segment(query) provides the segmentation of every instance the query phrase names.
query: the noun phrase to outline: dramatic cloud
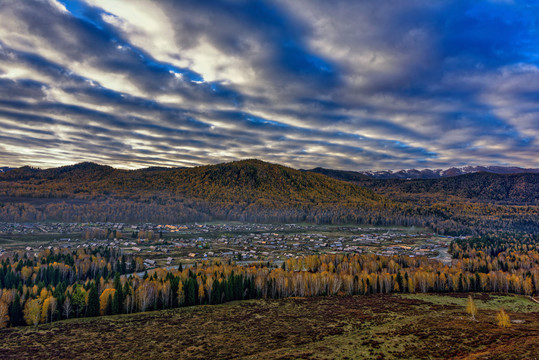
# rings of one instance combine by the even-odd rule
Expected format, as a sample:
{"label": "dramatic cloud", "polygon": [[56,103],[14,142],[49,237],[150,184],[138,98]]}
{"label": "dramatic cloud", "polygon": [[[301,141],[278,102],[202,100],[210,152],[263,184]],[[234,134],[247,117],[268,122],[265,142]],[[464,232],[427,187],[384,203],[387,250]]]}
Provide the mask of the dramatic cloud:
{"label": "dramatic cloud", "polygon": [[353,170],[366,169],[435,168],[466,165],[509,165],[539,168],[539,6],[533,1],[327,1],[323,0],[265,1],[240,0],[124,1],[97,0],[75,1],[45,0],[25,1],[7,0],[0,3],[0,166],[31,165],[45,167],[91,161],[126,168],[150,166],[187,166],[253,158],[305,168],[320,166]]}

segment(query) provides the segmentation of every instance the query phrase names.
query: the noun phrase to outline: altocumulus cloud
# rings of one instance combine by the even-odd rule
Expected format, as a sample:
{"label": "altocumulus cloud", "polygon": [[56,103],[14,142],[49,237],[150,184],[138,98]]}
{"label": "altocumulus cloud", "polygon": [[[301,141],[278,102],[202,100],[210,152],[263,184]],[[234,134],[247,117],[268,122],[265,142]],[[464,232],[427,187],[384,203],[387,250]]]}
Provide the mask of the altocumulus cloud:
{"label": "altocumulus cloud", "polygon": [[539,36],[539,5],[534,1],[383,1],[244,0],[120,1],[98,0],[74,1],[44,0],[26,1],[6,0],[0,2],[0,146],[1,166],[32,165],[46,167],[89,161],[129,168],[149,166],[191,166],[253,157],[303,168],[319,166],[347,169],[365,169],[491,165],[539,166]]}

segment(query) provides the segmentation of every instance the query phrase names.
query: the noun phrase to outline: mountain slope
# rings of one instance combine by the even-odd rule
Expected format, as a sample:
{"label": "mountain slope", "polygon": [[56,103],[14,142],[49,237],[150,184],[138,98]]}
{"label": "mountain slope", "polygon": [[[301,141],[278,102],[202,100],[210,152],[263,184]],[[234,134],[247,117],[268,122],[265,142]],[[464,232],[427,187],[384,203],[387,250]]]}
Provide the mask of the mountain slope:
{"label": "mountain slope", "polygon": [[114,169],[110,167],[89,163],[44,170],[25,168],[18,169],[0,175],[1,195],[8,196],[53,197],[71,197],[88,199],[99,198],[105,194],[109,196],[133,196],[137,198],[161,196],[184,197],[215,201],[252,202],[262,199],[269,199],[273,201],[298,202],[339,202],[345,197],[354,201],[379,202],[384,198],[364,188],[316,174],[306,173],[279,165],[267,163],[257,160],[246,160],[215,165],[175,169],[144,169],[131,171]]}
{"label": "mountain slope", "polygon": [[[337,180],[318,174],[306,173],[279,165],[271,164],[256,160],[247,160],[229,163],[191,168],[123,170],[87,163],[53,169],[41,170],[26,167],[0,174],[0,201],[11,203],[26,201],[31,204],[39,203],[36,217],[50,218],[50,204],[66,203],[68,208],[61,216],[66,219],[80,216],[88,218],[88,214],[81,214],[84,207],[93,214],[91,218],[100,218],[99,212],[111,213],[108,209],[117,208],[116,214],[101,217],[120,218],[123,213],[126,217],[141,219],[150,213],[152,218],[161,217],[168,220],[231,219],[315,221],[325,221],[329,222],[355,220],[367,221],[381,216],[382,208],[391,208],[391,202],[369,190],[350,183]],[[50,199],[49,204],[42,203],[43,198]],[[56,211],[55,219],[61,211]]]}
{"label": "mountain slope", "polygon": [[[463,200],[509,203],[526,205],[527,204],[539,205],[539,173],[498,174],[483,172],[433,179],[415,179],[411,180],[397,179],[379,179],[367,178],[361,174],[353,172],[323,169],[325,175],[344,181],[349,181],[370,189],[379,194],[387,196],[392,200],[405,201],[425,199],[440,201],[457,198]],[[320,169],[314,169],[310,171],[318,173]]]}
{"label": "mountain slope", "polygon": [[384,194],[394,199],[405,194],[419,196],[431,196],[440,199],[447,198],[451,196],[470,200],[500,203],[523,204],[530,204],[539,205],[539,174],[514,174],[506,175],[481,172],[446,178],[422,180],[396,180],[374,181],[370,185],[362,184],[379,193]]}

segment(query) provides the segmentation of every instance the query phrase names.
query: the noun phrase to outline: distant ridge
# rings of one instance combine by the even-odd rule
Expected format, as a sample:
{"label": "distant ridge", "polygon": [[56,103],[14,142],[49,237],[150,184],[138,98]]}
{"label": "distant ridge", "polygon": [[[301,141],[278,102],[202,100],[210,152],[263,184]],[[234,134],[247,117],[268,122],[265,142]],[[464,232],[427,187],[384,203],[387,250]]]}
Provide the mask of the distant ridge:
{"label": "distant ridge", "polygon": [[365,187],[394,201],[403,202],[425,203],[432,204],[438,202],[444,202],[450,199],[456,200],[477,201],[491,203],[521,205],[539,205],[539,173],[497,173],[481,171],[452,176],[447,176],[435,178],[379,178],[369,177],[363,174],[345,171],[318,169],[311,170],[317,173],[321,173],[339,180],[346,181]]}
{"label": "distant ridge", "polygon": [[309,170],[301,170],[304,171],[322,174],[343,181],[354,182],[371,179],[371,176],[358,172],[354,171],[336,170],[319,167]]}
{"label": "distant ridge", "polygon": [[436,179],[448,177],[457,176],[473,173],[485,172],[489,173],[502,174],[539,173],[539,169],[535,168],[505,167],[497,166],[468,166],[464,167],[454,167],[447,169],[426,169],[420,170],[414,169],[391,171],[393,170],[369,171],[357,171],[335,170],[320,168],[311,169],[306,171],[324,174],[336,178],[346,181],[355,181],[359,180],[364,176],[368,178],[381,179]]}

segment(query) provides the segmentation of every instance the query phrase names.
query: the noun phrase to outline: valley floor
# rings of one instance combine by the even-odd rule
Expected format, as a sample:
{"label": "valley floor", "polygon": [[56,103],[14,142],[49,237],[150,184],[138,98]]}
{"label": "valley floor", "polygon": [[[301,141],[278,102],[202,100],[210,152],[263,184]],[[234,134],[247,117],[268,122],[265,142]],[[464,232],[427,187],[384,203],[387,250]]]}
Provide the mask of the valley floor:
{"label": "valley floor", "polygon": [[[215,306],[202,306],[128,315],[69,320],[40,326],[36,329],[29,327],[12,328],[0,330],[0,358],[107,359],[363,359],[539,359],[539,305],[526,297],[485,294],[473,294],[479,313],[474,322],[465,311],[467,294],[418,294],[398,295],[392,295],[303,298],[292,298],[280,300],[256,300],[236,302]],[[499,328],[495,321],[496,312],[501,306],[507,311],[513,322],[510,328]]]}

